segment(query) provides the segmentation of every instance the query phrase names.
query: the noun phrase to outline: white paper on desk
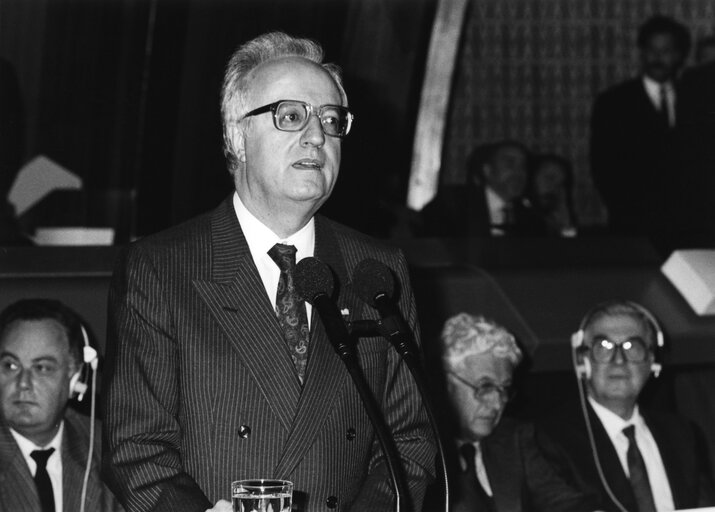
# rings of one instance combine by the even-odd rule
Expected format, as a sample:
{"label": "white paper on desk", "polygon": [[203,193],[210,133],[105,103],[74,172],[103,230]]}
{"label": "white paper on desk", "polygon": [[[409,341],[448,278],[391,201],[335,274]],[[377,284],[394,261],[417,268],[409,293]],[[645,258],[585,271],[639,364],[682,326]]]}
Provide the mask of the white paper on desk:
{"label": "white paper on desk", "polygon": [[30,208],[54,190],[61,189],[79,190],[83,187],[81,178],[61,166],[44,155],[40,155],[25,164],[19,172],[8,194],[8,202],[14,206],[16,215],[20,216]]}

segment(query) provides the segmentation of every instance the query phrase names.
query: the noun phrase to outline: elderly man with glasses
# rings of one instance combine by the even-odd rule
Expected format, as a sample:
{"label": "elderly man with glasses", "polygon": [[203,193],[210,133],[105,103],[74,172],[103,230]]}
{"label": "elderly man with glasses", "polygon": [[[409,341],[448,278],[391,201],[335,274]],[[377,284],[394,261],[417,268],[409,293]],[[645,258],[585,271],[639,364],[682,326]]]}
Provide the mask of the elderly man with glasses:
{"label": "elderly man with glasses", "polygon": [[585,493],[596,498],[600,508],[609,511],[628,511],[651,512],[663,510],[688,509],[712,504],[712,489],[704,458],[706,451],[693,426],[681,418],[663,411],[638,407],[638,399],[651,374],[657,376],[661,370],[659,354],[663,345],[663,333],[653,315],[639,304],[629,301],[613,300],[596,305],[586,314],[572,338],[574,361],[578,378],[581,404],[565,403],[556,414],[544,418],[536,425],[536,439],[547,458],[563,472],[571,483]]}
{"label": "elderly man with glasses", "polygon": [[[442,331],[442,360],[451,412],[445,433],[448,437],[444,443],[450,453],[448,463],[451,473],[450,512],[482,511],[499,512],[540,511],[549,512],[561,511],[566,512],[591,511],[596,509],[579,492],[569,487],[548,464],[536,447],[531,426],[502,417],[511,394],[513,373],[523,356],[512,334],[502,327],[482,317],[461,313],[447,320]],[[438,499],[430,493],[430,501],[424,512],[437,510]]]}
{"label": "elderly man with glasses", "polygon": [[[316,256],[332,270],[336,304],[346,320],[378,318],[377,312],[360,300],[349,284],[355,266],[366,257],[376,259],[392,269],[400,285],[399,308],[419,342],[415,305],[403,254],[316,214],[333,190],[339,172],[342,140],[349,133],[353,119],[337,66],[323,63],[323,50],[316,42],[271,32],[245,43],[235,52],[227,66],[222,93],[225,152],[236,190],[215,211],[132,245],[117,268],[110,291],[109,376],[106,383],[106,472],[110,484],[129,511],[202,512],[213,505],[215,510],[231,511],[231,481],[258,478],[281,479],[293,482],[293,511],[392,511],[396,508],[388,468],[368,415],[320,320],[296,292],[294,280],[297,261]],[[362,338],[356,352],[366,379],[381,406],[401,460],[409,496],[401,495],[401,510],[419,510],[427,484],[432,480],[435,445],[413,379],[397,353],[379,337]]]}

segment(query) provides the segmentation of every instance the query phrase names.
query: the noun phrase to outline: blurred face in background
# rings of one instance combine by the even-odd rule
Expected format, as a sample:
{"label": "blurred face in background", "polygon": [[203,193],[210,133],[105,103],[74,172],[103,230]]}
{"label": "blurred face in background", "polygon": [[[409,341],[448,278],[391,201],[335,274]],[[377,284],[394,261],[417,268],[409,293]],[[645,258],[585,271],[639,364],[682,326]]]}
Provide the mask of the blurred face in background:
{"label": "blurred face in background", "polygon": [[679,69],[683,63],[683,57],[682,52],[678,46],[675,36],[669,33],[656,33],[649,38],[640,50],[641,54],[641,60],[644,74],[656,81],[656,82],[663,83],[674,79]]}
{"label": "blurred face in background", "polygon": [[527,184],[527,156],[523,149],[515,145],[506,145],[497,149],[494,154],[484,166],[483,171],[485,183],[491,188],[505,201],[512,201],[523,195]]}

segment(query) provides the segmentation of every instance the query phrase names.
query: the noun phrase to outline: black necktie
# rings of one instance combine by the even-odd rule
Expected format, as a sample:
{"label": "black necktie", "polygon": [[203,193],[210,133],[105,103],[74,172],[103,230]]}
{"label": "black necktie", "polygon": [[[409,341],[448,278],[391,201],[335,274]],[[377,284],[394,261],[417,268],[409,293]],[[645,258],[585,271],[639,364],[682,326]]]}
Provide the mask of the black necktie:
{"label": "black necktie", "polygon": [[669,110],[669,106],[667,88],[665,85],[661,85],[659,91],[660,91],[659,106],[659,116],[661,120],[661,123],[666,130],[670,128]]}
{"label": "black necktie", "polygon": [[305,303],[295,290],[294,281],[294,274],[296,266],[296,247],[282,244],[276,244],[267,252],[280,269],[280,275],[276,299],[276,313],[300,380],[302,384],[304,378],[308,356],[309,330]]}
{"label": "black necktie", "polygon": [[47,460],[54,451],[54,447],[46,450],[35,450],[29,455],[35,460],[37,467],[34,478],[41,504],[42,512],[54,512],[55,508],[52,484],[46,468]]}
{"label": "black necktie", "polygon": [[635,495],[639,512],[655,512],[656,510],[647,471],[641,454],[637,446],[635,438],[635,428],[633,424],[623,429],[624,435],[628,438],[629,444],[627,452],[627,461],[629,470],[631,486]]}
{"label": "black necktie", "polygon": [[463,512],[486,511],[490,512],[494,510],[494,503],[491,497],[486,493],[479,480],[476,471],[475,458],[476,450],[473,444],[466,443],[460,447],[460,453],[466,465],[466,469],[460,474],[459,483],[459,490],[456,502],[452,508],[450,508],[451,512]]}

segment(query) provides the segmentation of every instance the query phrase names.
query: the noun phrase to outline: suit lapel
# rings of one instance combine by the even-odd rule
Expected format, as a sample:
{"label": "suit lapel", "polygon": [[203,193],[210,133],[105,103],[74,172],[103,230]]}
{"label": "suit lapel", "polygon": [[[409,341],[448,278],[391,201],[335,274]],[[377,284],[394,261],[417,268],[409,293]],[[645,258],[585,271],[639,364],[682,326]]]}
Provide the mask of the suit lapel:
{"label": "suit lapel", "polygon": [[[275,476],[288,475],[301,460],[320,430],[321,426],[325,421],[333,403],[346,381],[348,374],[328,339],[317,312],[313,309],[311,324],[310,352],[304,388],[301,395],[296,418],[286,443],[286,449],[275,470]],[[333,269],[335,286],[333,297],[337,297],[338,308],[349,310],[353,316],[360,311],[360,305],[356,296],[345,293],[345,287],[349,280],[345,263],[334,232],[322,217],[316,217],[316,245],[315,256]]]}
{"label": "suit lapel", "polygon": [[234,347],[238,356],[252,375],[263,396],[284,428],[289,431],[300,394],[300,385],[277,320],[241,229],[229,198],[220,205],[212,217],[212,268],[210,281],[195,280],[193,284],[219,325]]}
{"label": "suit lapel", "polygon": [[40,511],[40,504],[33,478],[20,450],[5,424],[0,426],[0,510],[7,510]]}
{"label": "suit lapel", "polygon": [[[65,417],[64,432],[62,443],[62,459],[63,469],[62,473],[63,487],[63,510],[80,510],[82,485],[87,461],[89,436],[87,431],[84,436],[80,432],[79,418],[74,417],[73,411],[68,411]],[[102,484],[95,479],[99,473],[99,469],[95,467],[90,473],[87,488],[86,504],[89,511],[98,506],[100,498],[99,493]]]}
{"label": "suit lapel", "polygon": [[683,479],[687,473],[681,464],[681,459],[678,455],[677,451],[680,446],[680,444],[672,440],[677,438],[677,433],[669,433],[666,425],[655,417],[650,416],[647,412],[641,409],[641,413],[655,441],[662,460],[669,483],[674,505],[678,508],[683,508],[682,504],[691,501],[692,497],[682,495],[682,492],[689,487],[683,484]]}
{"label": "suit lapel", "polygon": [[515,478],[514,469],[520,467],[520,462],[517,458],[512,440],[507,435],[501,435],[502,430],[497,426],[497,430],[481,442],[482,456],[490,486],[493,492],[493,498],[496,510],[506,510],[516,512],[521,511],[521,478]]}
{"label": "suit lapel", "polygon": [[616,450],[600,420],[595,413],[589,404],[588,411],[593,431],[594,438],[603,472],[612,491],[624,507],[629,510],[636,510],[637,508],[634,495],[628,478],[624,471],[617,454]]}

